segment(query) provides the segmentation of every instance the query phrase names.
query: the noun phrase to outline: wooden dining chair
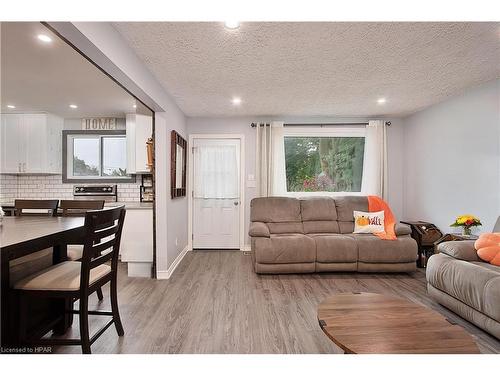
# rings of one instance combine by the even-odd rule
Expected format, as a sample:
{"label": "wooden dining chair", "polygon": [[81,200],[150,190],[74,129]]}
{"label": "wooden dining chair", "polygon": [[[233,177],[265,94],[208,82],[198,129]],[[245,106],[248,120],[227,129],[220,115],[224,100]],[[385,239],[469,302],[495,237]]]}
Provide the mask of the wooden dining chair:
{"label": "wooden dining chair", "polygon": [[[53,263],[53,252],[52,248],[48,248],[36,252],[13,260],[9,262],[10,278],[11,285],[17,281],[29,275],[51,266]],[[16,216],[37,216],[44,217],[55,216],[57,211],[59,200],[38,200],[16,199],[14,204]],[[31,212],[22,212],[25,210],[30,211]]]}
{"label": "wooden dining chair", "polygon": [[[60,204],[60,208],[62,211],[62,217],[75,216],[85,216],[86,212],[90,210],[101,210],[104,208],[105,200],[61,200]],[[68,260],[75,261],[81,261],[83,253],[83,244],[68,244],[67,249],[67,256]],[[96,292],[99,300],[103,300],[103,296],[102,289],[98,288]]]}
{"label": "wooden dining chair", "polygon": [[[33,216],[56,216],[59,200],[34,200],[20,199],[16,199],[14,204],[15,208],[15,212],[16,216],[28,215]],[[23,213],[23,210],[27,210],[32,211],[27,213]],[[31,212],[35,210],[37,212]]]}
{"label": "wooden dining chair", "polygon": [[[91,354],[91,345],[114,323],[118,336],[123,336],[124,332],[119,313],[117,295],[117,276],[118,256],[122,231],[125,215],[125,206],[87,212],[85,216],[85,242],[81,262],[67,261],[56,264],[48,269],[22,279],[14,285],[14,289],[18,296],[19,304],[19,336],[21,344],[34,345],[81,345],[83,354]],[[79,299],[79,309],[67,312],[79,315],[80,339],[42,338],[28,336],[26,330],[27,308],[30,298],[67,298]],[[88,297],[106,283],[110,283],[110,289],[111,311],[88,311]],[[90,338],[88,315],[111,316],[110,320]],[[58,323],[59,319],[55,319],[52,323],[53,327]]]}
{"label": "wooden dining chair", "polygon": [[62,211],[62,216],[85,216],[85,213],[90,210],[100,210],[104,208],[105,200],[61,200],[59,206]]}

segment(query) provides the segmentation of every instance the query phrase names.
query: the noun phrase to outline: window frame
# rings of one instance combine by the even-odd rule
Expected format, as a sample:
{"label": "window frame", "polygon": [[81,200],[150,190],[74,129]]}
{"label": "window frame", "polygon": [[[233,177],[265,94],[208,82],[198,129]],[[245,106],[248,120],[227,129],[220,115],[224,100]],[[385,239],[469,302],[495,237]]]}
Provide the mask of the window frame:
{"label": "window frame", "polygon": [[[358,137],[365,138],[365,147],[366,145],[366,126],[351,126],[347,127],[343,125],[335,126],[330,125],[323,127],[306,127],[284,126],[283,131],[283,152],[284,152],[285,137],[305,137],[312,138],[314,137],[323,138]],[[288,197],[302,198],[328,196],[328,197],[351,196],[360,196],[367,195],[362,192],[293,192],[289,192],[288,193],[286,183],[282,190],[284,195]],[[286,165],[286,155],[283,154],[283,164]],[[286,181],[286,168],[283,172],[285,173],[285,181]]]}
{"label": "window frame", "polygon": [[[64,183],[136,183],[136,176],[132,174],[125,177],[118,177],[102,176],[103,160],[103,145],[102,138],[107,137],[126,138],[126,130],[114,130],[110,131],[90,130],[86,131],[82,130],[63,130],[62,135],[62,179]],[[72,174],[73,168],[73,163],[69,161],[69,157],[73,161],[73,140],[76,138],[99,138],[99,171],[100,175],[95,177],[87,176],[77,177]]]}

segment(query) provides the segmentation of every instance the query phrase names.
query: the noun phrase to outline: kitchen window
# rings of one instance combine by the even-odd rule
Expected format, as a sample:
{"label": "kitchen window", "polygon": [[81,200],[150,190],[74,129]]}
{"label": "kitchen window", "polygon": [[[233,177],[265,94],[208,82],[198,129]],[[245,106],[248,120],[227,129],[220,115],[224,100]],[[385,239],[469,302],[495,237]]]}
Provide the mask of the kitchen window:
{"label": "kitchen window", "polygon": [[127,175],[127,161],[126,136],[125,131],[109,131],[105,132],[93,131],[63,131],[63,182],[135,182],[135,176]]}
{"label": "kitchen window", "polygon": [[302,129],[284,128],[284,144],[286,193],[303,195],[305,193],[335,193],[342,192],[357,193],[361,192],[365,145],[365,128],[344,129],[338,128]]}

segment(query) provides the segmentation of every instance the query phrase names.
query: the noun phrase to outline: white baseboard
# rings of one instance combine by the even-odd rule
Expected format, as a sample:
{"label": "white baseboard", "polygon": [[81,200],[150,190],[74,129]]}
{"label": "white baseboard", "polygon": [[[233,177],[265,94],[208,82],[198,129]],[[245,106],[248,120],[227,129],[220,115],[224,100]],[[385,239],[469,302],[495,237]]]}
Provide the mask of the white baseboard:
{"label": "white baseboard", "polygon": [[172,275],[176,268],[180,263],[186,254],[188,250],[188,246],[186,246],[179,254],[174,261],[166,271],[157,271],[157,279],[169,279]]}
{"label": "white baseboard", "polygon": [[242,247],[244,248],[239,249],[242,251],[249,252],[251,251],[251,246],[250,244],[246,244]]}
{"label": "white baseboard", "polygon": [[156,274],[156,278],[159,279],[164,279],[164,280],[169,278],[168,275],[168,271],[157,271]]}

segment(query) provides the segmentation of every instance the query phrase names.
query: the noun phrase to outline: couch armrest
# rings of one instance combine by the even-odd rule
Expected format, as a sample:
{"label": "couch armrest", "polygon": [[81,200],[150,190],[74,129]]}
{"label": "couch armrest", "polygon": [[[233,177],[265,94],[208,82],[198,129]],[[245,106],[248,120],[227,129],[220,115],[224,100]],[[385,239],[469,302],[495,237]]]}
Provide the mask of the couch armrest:
{"label": "couch armrest", "polygon": [[252,222],[250,223],[249,232],[249,236],[252,237],[270,237],[270,234],[268,226],[263,222]]}
{"label": "couch armrest", "polygon": [[438,244],[437,248],[438,252],[446,254],[454,258],[467,261],[480,261],[480,260],[474,247],[474,240],[466,240],[462,241],[449,241]]}
{"label": "couch armrest", "polygon": [[411,234],[411,230],[410,226],[404,224],[396,223],[395,226],[395,232],[396,236],[409,235]]}

